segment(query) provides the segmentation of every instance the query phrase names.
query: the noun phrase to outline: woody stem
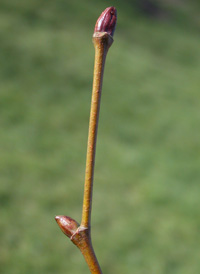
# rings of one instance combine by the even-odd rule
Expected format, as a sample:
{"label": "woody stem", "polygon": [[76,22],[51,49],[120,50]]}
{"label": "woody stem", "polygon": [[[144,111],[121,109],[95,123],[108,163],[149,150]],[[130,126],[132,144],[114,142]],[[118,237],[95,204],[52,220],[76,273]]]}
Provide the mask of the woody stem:
{"label": "woody stem", "polygon": [[93,37],[93,41],[95,49],[95,61],[94,68],[93,85],[91,106],[90,115],[89,127],[88,140],[86,162],[84,194],[83,202],[82,217],[81,226],[86,228],[90,228],[91,219],[92,199],[93,182],[95,159],[95,155],[97,135],[98,123],[102,87],[104,68],[106,56],[109,48],[113,42],[112,38],[109,34],[105,33],[100,33],[96,32]]}

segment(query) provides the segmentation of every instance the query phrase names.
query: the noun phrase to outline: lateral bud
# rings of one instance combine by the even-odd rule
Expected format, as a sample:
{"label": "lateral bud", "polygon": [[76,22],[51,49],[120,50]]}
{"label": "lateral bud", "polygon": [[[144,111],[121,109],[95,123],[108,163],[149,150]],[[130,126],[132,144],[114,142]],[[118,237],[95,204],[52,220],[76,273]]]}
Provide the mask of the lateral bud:
{"label": "lateral bud", "polygon": [[71,238],[71,237],[77,230],[79,226],[79,224],[73,219],[67,216],[61,215],[59,215],[55,217],[55,219],[63,233],[70,238]]}

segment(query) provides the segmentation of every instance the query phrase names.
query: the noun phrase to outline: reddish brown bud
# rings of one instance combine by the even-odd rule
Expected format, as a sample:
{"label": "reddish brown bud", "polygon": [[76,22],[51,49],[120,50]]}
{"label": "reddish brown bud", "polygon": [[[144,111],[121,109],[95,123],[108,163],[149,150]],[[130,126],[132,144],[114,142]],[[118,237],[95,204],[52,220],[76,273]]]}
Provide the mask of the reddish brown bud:
{"label": "reddish brown bud", "polygon": [[102,13],[98,19],[95,26],[94,32],[106,32],[110,35],[113,36],[114,34],[117,18],[117,12],[115,7],[107,7]]}
{"label": "reddish brown bud", "polygon": [[70,237],[75,233],[79,226],[79,224],[73,219],[67,216],[59,215],[61,216],[56,216],[55,219],[59,226],[63,232],[63,233],[69,237]]}

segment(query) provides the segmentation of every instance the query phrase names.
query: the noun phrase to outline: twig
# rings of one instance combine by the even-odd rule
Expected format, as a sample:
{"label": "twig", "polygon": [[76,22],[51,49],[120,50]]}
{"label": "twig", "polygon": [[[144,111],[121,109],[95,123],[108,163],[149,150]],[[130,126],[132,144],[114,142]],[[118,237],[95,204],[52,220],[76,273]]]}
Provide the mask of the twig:
{"label": "twig", "polygon": [[105,61],[108,50],[113,42],[113,38],[116,22],[116,9],[113,7],[109,7],[102,13],[96,23],[93,37],[93,41],[95,49],[95,58],[94,71],[93,86],[91,107],[90,116],[87,152],[86,163],[85,182],[81,225],[71,218],[66,216],[56,216],[55,218],[62,231],[63,231],[81,251],[90,269],[91,273],[96,274],[100,274],[102,273],[98,262],[94,252],[91,240],[91,220],[92,198],[93,181],[95,158],[95,152],[97,136],[98,120],[99,115],[101,94]]}

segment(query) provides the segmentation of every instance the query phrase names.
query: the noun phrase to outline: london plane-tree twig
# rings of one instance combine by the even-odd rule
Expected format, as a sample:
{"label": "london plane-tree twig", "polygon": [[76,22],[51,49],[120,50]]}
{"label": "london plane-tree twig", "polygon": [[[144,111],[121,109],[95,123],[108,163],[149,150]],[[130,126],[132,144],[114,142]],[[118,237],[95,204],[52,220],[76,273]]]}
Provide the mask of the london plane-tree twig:
{"label": "london plane-tree twig", "polygon": [[101,14],[96,23],[93,36],[93,41],[95,49],[95,59],[94,66],[93,85],[91,107],[90,115],[88,139],[86,163],[85,179],[83,203],[81,224],[80,225],[73,219],[67,216],[60,215],[55,217],[55,219],[61,229],[81,251],[85,259],[92,274],[101,274],[102,272],[94,252],[91,239],[91,220],[92,198],[93,181],[95,158],[95,152],[97,136],[98,121],[103,78],[104,68],[107,52],[113,42],[113,36],[117,19],[117,13],[115,7],[108,7]]}

